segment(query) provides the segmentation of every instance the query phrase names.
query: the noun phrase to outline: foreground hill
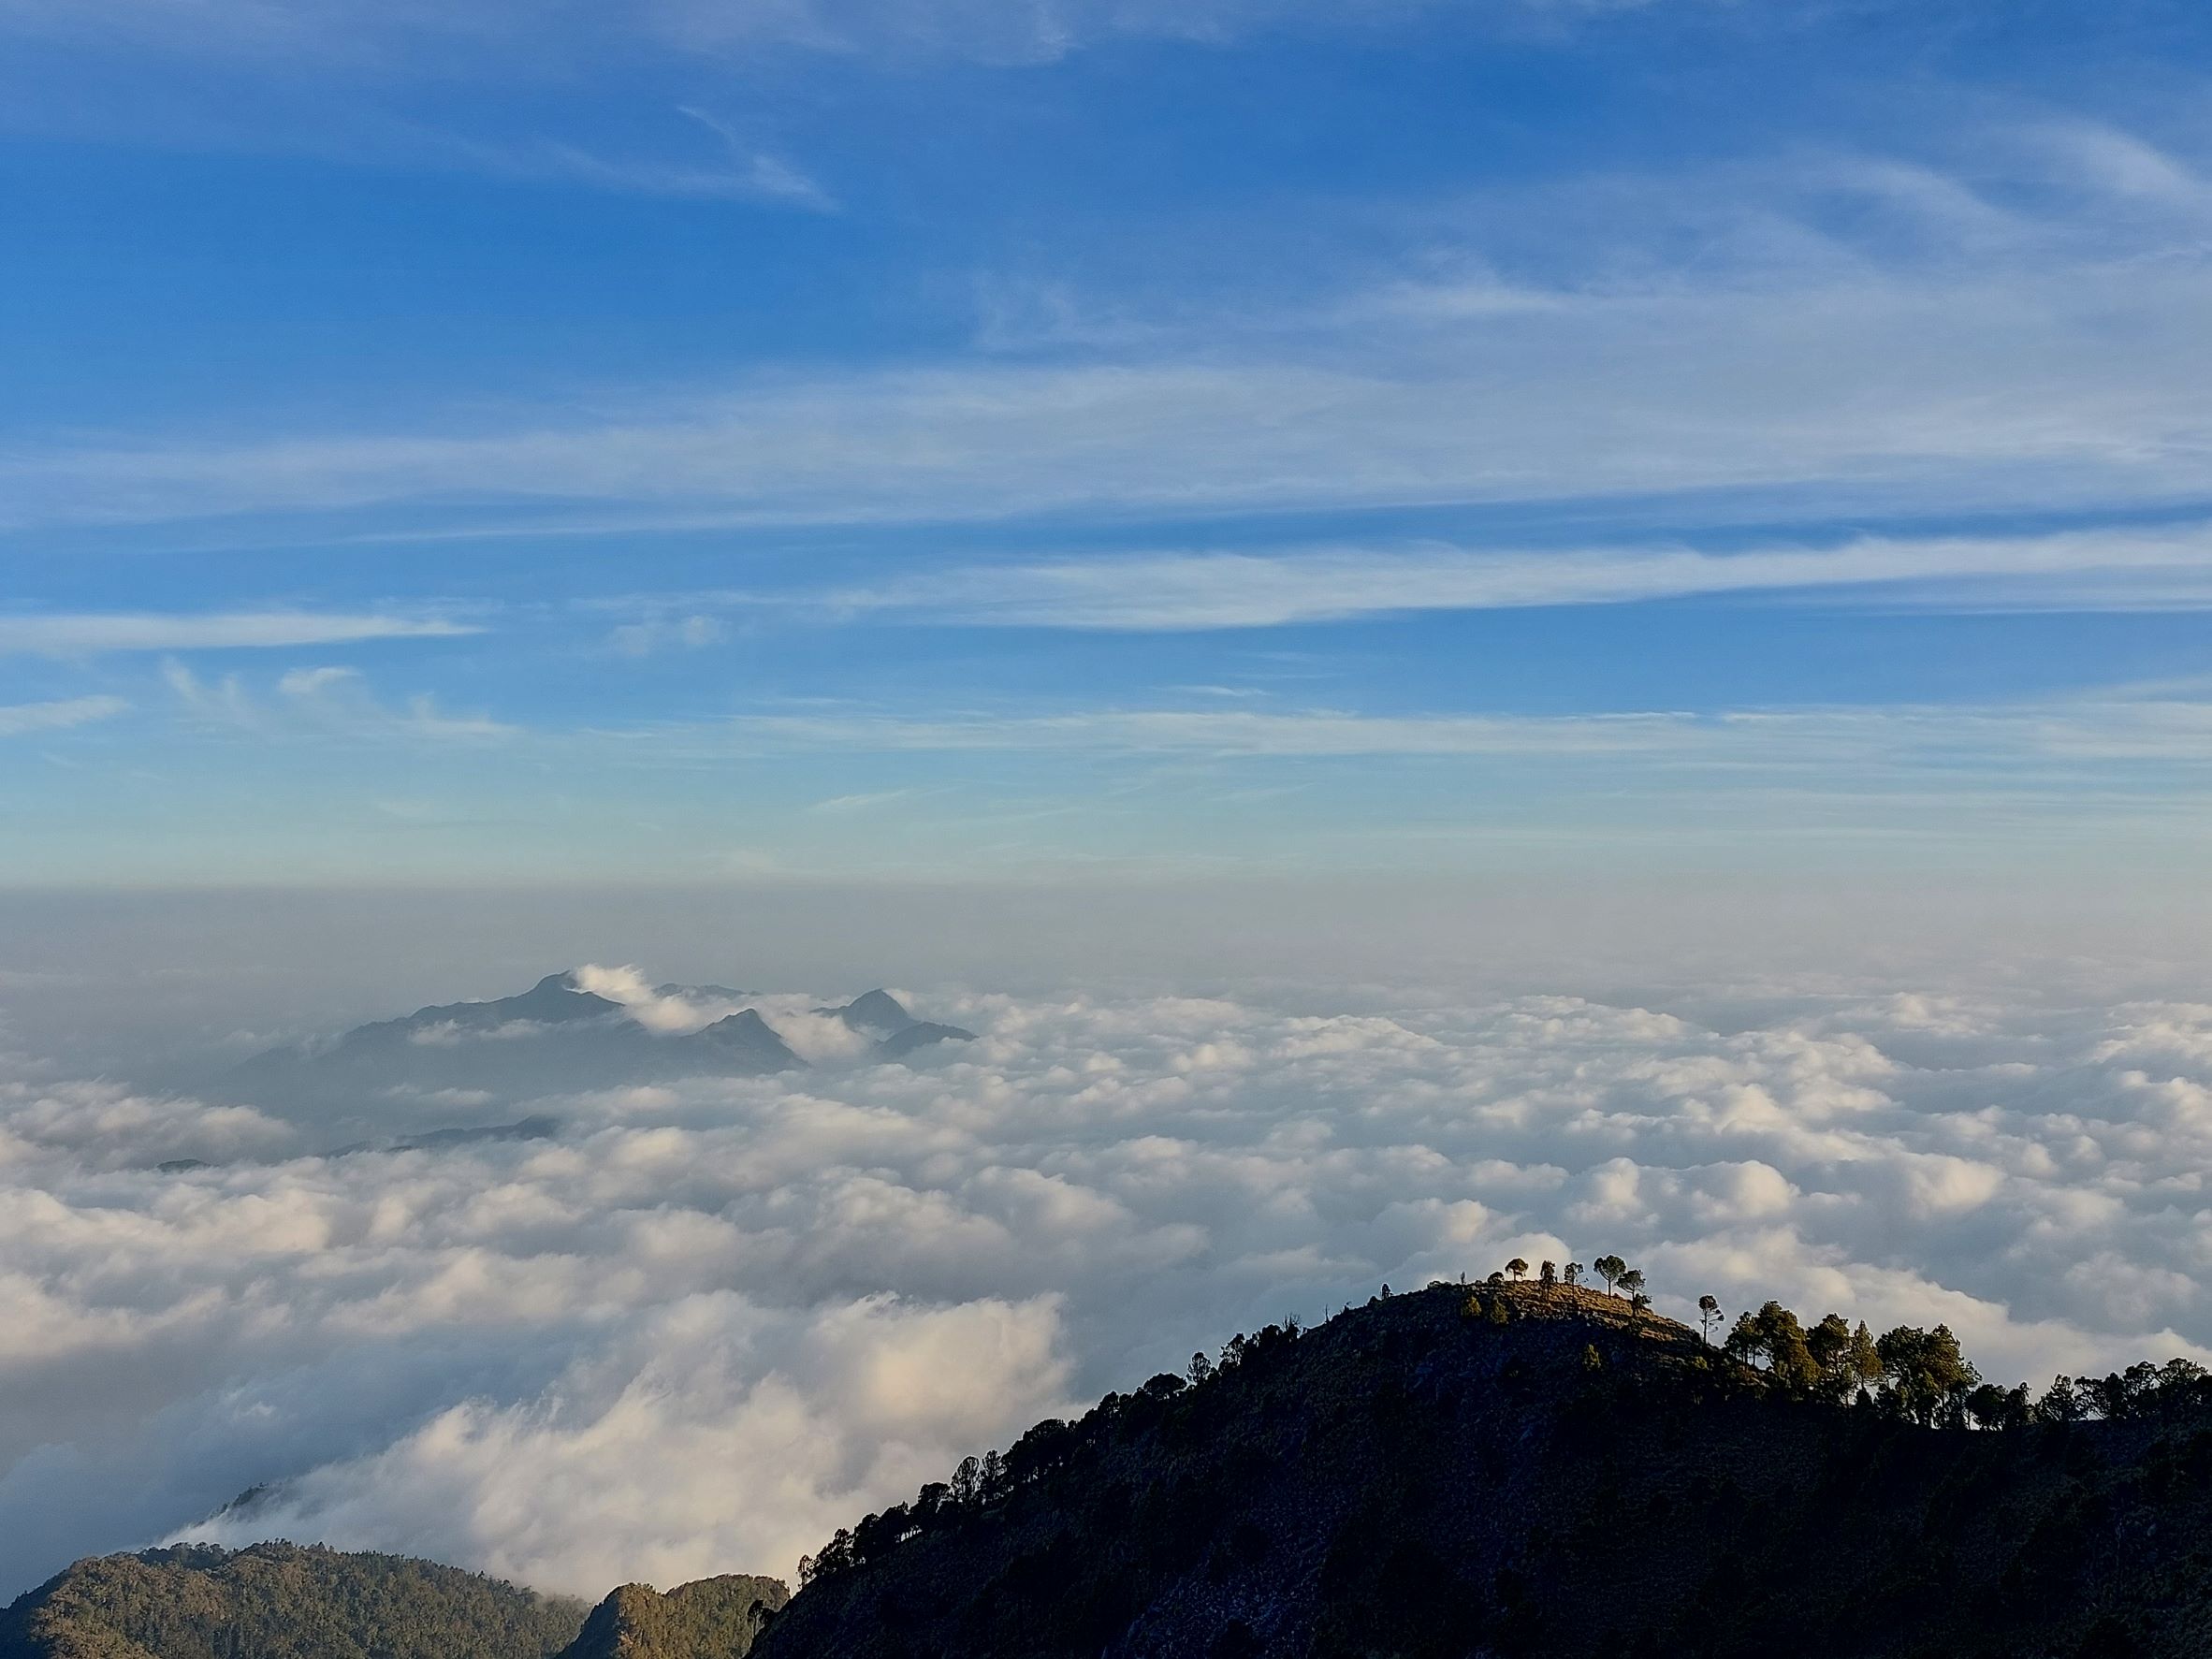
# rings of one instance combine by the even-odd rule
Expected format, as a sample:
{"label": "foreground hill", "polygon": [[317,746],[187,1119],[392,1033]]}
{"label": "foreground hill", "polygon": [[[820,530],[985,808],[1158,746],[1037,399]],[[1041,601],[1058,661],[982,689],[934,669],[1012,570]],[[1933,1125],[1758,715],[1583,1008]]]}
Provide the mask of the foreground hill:
{"label": "foreground hill", "polygon": [[275,1543],[232,1551],[193,1545],[81,1561],[0,1612],[0,1659],[549,1659],[575,1640],[588,1610],[582,1602],[544,1596],[477,1574],[412,1559]]}
{"label": "foreground hill", "polygon": [[733,1575],[689,1583],[662,1594],[647,1585],[629,1584],[615,1591],[592,1611],[576,1639],[561,1659],[740,1659],[788,1597],[787,1586],[775,1579]]}
{"label": "foreground hill", "polygon": [[1071,1425],[1042,1424],[1011,1450],[839,1537],[755,1650],[762,1659],[1033,1659],[1036,1655],[1349,1656],[1756,1654],[2053,1656],[2212,1653],[2212,1428],[2201,1414],[2107,1422],[2030,1422],[2007,1430],[1923,1427],[1891,1404],[1821,1404],[1706,1346],[1696,1332],[1584,1289],[1447,1286],[1377,1302],[1307,1332],[1273,1329],[1184,1379],[1164,1375]]}
{"label": "foreground hill", "polygon": [[269,1542],[236,1551],[190,1545],[81,1561],[0,1613],[0,1659],[742,1659],[765,1623],[789,1599],[785,1584],[768,1578],[728,1575],[659,1593],[646,1585],[623,1585],[594,1608],[576,1599],[545,1596],[485,1576],[415,1559]]}

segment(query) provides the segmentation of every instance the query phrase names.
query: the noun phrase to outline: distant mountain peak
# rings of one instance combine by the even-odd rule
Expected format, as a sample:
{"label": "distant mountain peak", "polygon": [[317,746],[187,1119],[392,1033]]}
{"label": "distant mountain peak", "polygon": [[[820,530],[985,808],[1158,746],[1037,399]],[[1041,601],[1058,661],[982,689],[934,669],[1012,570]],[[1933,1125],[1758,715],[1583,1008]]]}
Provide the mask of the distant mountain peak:
{"label": "distant mountain peak", "polygon": [[561,1024],[573,1021],[600,1019],[622,1013],[622,1005],[581,988],[573,970],[546,975],[527,992],[505,997],[426,1006],[402,1018],[378,1022],[357,1028],[341,1040],[342,1043],[443,1026],[477,1029],[517,1024]]}
{"label": "distant mountain peak", "polygon": [[[502,998],[423,1007],[405,1016],[357,1026],[331,1041],[269,1051],[239,1066],[229,1080],[239,1098],[294,1105],[305,1100],[351,1102],[464,1092],[482,1102],[523,1100],[695,1076],[750,1076],[800,1068],[804,1062],[755,1010],[742,1010],[688,1036],[654,1031],[632,1017],[624,1005],[582,987],[575,970],[546,974],[526,992]],[[347,1121],[367,1145],[382,1143],[387,1129],[374,1116],[362,1113]],[[431,1147],[457,1142],[448,1137],[418,1142]]]}
{"label": "distant mountain peak", "polygon": [[817,1009],[816,1013],[840,1020],[850,1027],[879,1038],[890,1037],[918,1023],[911,1012],[887,991],[878,988],[867,992],[843,1007]]}
{"label": "distant mountain peak", "polygon": [[749,1070],[766,1071],[801,1068],[805,1063],[754,1009],[745,1009],[717,1021],[692,1035],[670,1041],[669,1047],[681,1053],[747,1059]]}

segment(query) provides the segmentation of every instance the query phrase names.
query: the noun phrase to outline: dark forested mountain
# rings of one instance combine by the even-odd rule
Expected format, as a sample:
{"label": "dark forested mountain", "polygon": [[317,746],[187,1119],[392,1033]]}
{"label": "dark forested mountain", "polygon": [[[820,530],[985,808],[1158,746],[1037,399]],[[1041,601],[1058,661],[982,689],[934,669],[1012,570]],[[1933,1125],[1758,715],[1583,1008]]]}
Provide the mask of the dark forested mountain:
{"label": "dark forested mountain", "polygon": [[1047,1422],[826,1544],[789,1602],[776,1580],[731,1576],[661,1593],[626,1585],[592,1610],[425,1562],[271,1544],[236,1552],[182,1548],[82,1562],[0,1614],[0,1659],[1447,1659],[1828,1656],[1851,1659],[2171,1659],[2212,1653],[2212,1377],[2184,1361],[2056,1384],[2040,1400],[1983,1383],[1944,1329],[1873,1333],[1832,1317],[1809,1329],[1773,1303],[1740,1317],[1722,1346],[1709,1298],[1706,1334],[1652,1315],[1624,1261],[1597,1259],[1620,1297],[1554,1282],[1445,1285],[1369,1302],[1310,1331],[1274,1326],[1102,1403],[1078,1423]]}
{"label": "dark forested mountain", "polygon": [[2113,1379],[2116,1420],[2078,1421],[2072,1389],[2041,1412],[2016,1392],[1981,1389],[1946,1332],[1899,1332],[1879,1341],[1830,1320],[1808,1333],[1780,1308],[1745,1317],[1728,1352],[1627,1301],[1561,1285],[1445,1286],[1378,1301],[1309,1332],[1273,1328],[1099,1406],[1078,1424],[1051,1423],[832,1542],[761,1642],[760,1659],[1036,1659],[1036,1655],[1452,1659],[1489,1654],[2081,1656],[2212,1653],[2212,1424],[2202,1377]]}
{"label": "dark forested mountain", "polygon": [[416,1560],[275,1543],[233,1551],[187,1546],[81,1561],[0,1612],[0,1659],[549,1659],[575,1640],[588,1608],[579,1601],[547,1597],[476,1574]]}
{"label": "dark forested mountain", "polygon": [[646,1585],[625,1585],[610,1594],[591,1612],[576,1640],[561,1659],[735,1659],[747,1653],[770,1619],[788,1600],[787,1587],[779,1579],[733,1574],[691,1583],[662,1594]]}

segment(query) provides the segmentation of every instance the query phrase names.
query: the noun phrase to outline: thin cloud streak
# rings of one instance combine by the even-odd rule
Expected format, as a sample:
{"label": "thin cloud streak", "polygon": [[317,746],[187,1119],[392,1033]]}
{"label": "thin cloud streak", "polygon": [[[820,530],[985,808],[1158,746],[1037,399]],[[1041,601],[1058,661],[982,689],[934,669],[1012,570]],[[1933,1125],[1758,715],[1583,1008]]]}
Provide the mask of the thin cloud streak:
{"label": "thin cloud streak", "polygon": [[275,610],[205,614],[153,613],[0,614],[0,654],[74,656],[104,653],[283,648],[398,639],[458,637],[481,633],[482,629],[440,618]]}
{"label": "thin cloud streak", "polygon": [[837,590],[817,601],[826,610],[970,625],[1140,632],[1257,628],[1397,614],[1632,603],[1726,594],[1880,588],[1891,603],[1965,608],[1991,605],[2081,609],[2198,608],[2212,604],[2212,528],[2194,526],[2161,533],[2104,531],[2010,538],[1860,538],[1833,548],[1780,547],[1715,555],[1686,548],[1490,552],[1447,546],[1373,549],[1350,547],[1292,553],[1168,552],[1011,566],[970,566],[882,589]]}
{"label": "thin cloud streak", "polygon": [[122,698],[107,695],[96,695],[0,706],[0,737],[65,730],[118,717],[129,711],[131,705]]}
{"label": "thin cloud streak", "polygon": [[920,718],[866,715],[745,715],[715,727],[692,726],[618,735],[643,752],[723,748],[751,752],[1056,751],[1237,757],[1427,756],[1628,759],[1742,766],[1920,761],[1971,768],[2029,762],[2212,764],[2212,703],[2118,695],[2010,706],[1909,706],[1730,711],[1714,714],[1657,711],[1555,716],[1416,714],[1391,716],[1323,709],[1274,712],[1237,708],[1072,711],[1050,715],[977,714]]}
{"label": "thin cloud streak", "polygon": [[[851,59],[1042,65],[1118,39],[1171,39],[1222,45],[1273,29],[1316,25],[1361,28],[1441,10],[1438,0],[1366,0],[1323,5],[1315,0],[1012,0],[979,6],[968,0],[674,0],[651,6],[562,13],[527,0],[487,0],[458,16],[449,8],[338,0],[211,0],[183,7],[147,0],[0,0],[0,33],[104,54],[121,51],[251,63],[278,55],[326,72],[372,70],[404,79],[461,73],[490,81],[556,64],[572,68],[610,52],[662,53],[717,62],[793,52]],[[1532,16],[1591,18],[1638,8],[1650,0],[1518,0],[1512,9]]]}

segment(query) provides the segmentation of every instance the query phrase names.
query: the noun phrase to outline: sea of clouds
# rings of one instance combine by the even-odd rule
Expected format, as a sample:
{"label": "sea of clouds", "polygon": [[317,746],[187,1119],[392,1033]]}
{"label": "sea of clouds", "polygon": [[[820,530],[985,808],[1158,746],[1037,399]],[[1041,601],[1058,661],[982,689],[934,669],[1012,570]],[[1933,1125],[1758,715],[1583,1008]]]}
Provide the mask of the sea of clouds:
{"label": "sea of clouds", "polygon": [[[911,995],[915,1012],[982,1035],[885,1065],[798,995],[757,1002],[813,1064],[806,1072],[529,1101],[561,1124],[553,1138],[338,1156],[313,1118],[77,1079],[27,1055],[0,1067],[0,1591],[21,1590],[76,1556],[182,1535],[232,1543],[277,1535],[424,1554],[583,1595],[741,1569],[785,1574],[837,1526],[944,1475],[958,1459],[1285,1314],[1309,1320],[1392,1285],[1616,1251],[1647,1269],[1662,1310],[1681,1314],[1708,1290],[1732,1312],[1765,1296],[1884,1323],[1948,1321],[1989,1375],[2008,1382],[2180,1353],[2211,1361],[2212,1005],[2101,1006],[1779,993],[1685,1012],[1550,997],[1332,1016],[1220,998]],[[627,969],[589,978],[658,1030],[683,1030],[720,1009],[671,1003]],[[396,1134],[430,1122],[448,1104],[394,1104]]]}

